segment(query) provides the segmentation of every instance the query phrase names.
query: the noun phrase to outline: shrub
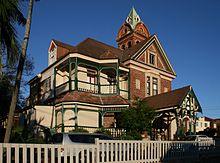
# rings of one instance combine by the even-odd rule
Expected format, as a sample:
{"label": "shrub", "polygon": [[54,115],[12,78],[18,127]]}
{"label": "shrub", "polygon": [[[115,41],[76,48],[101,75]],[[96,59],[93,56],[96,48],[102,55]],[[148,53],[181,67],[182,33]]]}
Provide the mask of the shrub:
{"label": "shrub", "polygon": [[103,127],[99,128],[94,132],[96,133],[100,133],[111,136],[111,132]]}
{"label": "shrub", "polygon": [[88,133],[89,131],[83,128],[76,128],[71,131],[72,132],[83,132]]}

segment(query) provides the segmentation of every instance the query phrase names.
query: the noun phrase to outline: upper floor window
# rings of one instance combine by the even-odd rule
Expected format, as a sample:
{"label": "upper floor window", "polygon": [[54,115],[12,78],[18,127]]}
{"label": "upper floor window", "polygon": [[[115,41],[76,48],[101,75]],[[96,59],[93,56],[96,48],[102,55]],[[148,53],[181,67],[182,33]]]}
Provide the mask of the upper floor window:
{"label": "upper floor window", "polygon": [[153,90],[152,88],[153,92],[153,95],[157,95],[158,93],[158,79],[157,78],[153,78],[153,84],[152,82]]}
{"label": "upper floor window", "polygon": [[108,77],[109,87],[109,93],[116,93],[116,82],[117,84],[116,77],[114,76],[110,76]]}
{"label": "upper floor window", "polygon": [[96,87],[95,84],[97,84],[96,72],[93,70],[89,70],[88,68],[87,73],[87,81],[89,84],[89,90],[96,91]]}
{"label": "upper floor window", "polygon": [[155,55],[151,53],[150,54],[149,59],[149,63],[153,65],[155,65]]}

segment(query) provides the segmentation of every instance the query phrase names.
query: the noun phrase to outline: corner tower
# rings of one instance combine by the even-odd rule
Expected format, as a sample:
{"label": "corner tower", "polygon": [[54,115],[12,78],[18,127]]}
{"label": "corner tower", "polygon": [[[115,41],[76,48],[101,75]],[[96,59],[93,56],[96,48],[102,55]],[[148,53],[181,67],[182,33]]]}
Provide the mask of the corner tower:
{"label": "corner tower", "polygon": [[122,50],[124,50],[133,46],[146,39],[150,37],[150,34],[148,29],[141,20],[133,6],[128,16],[127,17],[125,22],[121,27],[118,32],[118,34],[116,40],[118,44],[118,48]]}

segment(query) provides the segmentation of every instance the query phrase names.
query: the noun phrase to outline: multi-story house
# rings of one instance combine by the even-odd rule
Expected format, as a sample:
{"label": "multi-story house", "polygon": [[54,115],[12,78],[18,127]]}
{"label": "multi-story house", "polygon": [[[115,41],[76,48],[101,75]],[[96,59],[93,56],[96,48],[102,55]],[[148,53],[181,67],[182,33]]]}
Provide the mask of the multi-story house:
{"label": "multi-story house", "polygon": [[78,126],[90,128],[105,127],[116,127],[116,115],[123,110],[128,108],[133,100],[137,97],[144,99],[148,105],[155,109],[159,113],[157,119],[154,123],[154,136],[160,135],[165,139],[173,139],[182,135],[189,130],[195,132],[196,113],[202,110],[191,86],[184,87],[176,90],[172,90],[172,80],[176,78],[176,74],[158,38],[155,34],[151,35],[149,31],[133,7],[126,20],[119,30],[116,40],[118,44],[118,48],[114,47],[93,39],[88,38],[75,46],[69,45],[56,40],[51,41],[48,51],[48,67],[30,81],[30,104],[35,110],[35,117],[44,117],[43,124],[49,126],[59,129],[63,132]]}

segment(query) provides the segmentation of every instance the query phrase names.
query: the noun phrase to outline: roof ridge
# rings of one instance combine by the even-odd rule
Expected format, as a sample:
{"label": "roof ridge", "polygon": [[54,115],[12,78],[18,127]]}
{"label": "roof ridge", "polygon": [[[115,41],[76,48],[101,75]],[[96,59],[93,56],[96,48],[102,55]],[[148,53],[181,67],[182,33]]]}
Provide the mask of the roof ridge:
{"label": "roof ridge", "polygon": [[122,52],[124,52],[122,50],[118,48],[113,46],[114,45],[110,45],[106,43],[100,41],[93,38],[87,37],[89,38],[87,38],[75,46],[77,47],[84,43],[85,42],[89,40],[94,41],[98,43],[102,44],[106,46],[111,47]]}
{"label": "roof ridge", "polygon": [[57,45],[64,47],[65,48],[67,48],[63,46],[69,46],[71,48],[75,48],[75,46],[65,43],[55,39],[52,39],[52,40],[55,44],[59,44]]}

